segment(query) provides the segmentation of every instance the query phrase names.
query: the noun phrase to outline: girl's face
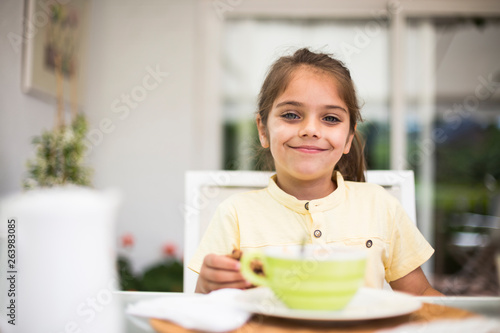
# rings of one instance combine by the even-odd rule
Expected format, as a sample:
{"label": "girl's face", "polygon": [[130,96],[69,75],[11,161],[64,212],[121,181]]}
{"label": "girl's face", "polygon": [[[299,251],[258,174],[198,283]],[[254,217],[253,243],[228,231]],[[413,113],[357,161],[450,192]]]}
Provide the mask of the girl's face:
{"label": "girl's face", "polygon": [[266,127],[258,116],[257,119],[260,142],[264,148],[269,147],[274,160],[277,174],[280,180],[294,181],[301,181],[330,180],[335,166],[342,156],[349,152],[354,133],[349,132],[350,123],[348,110],[344,102],[339,96],[336,81],[331,75],[308,67],[300,67],[294,72],[286,89],[274,102],[267,121]]}

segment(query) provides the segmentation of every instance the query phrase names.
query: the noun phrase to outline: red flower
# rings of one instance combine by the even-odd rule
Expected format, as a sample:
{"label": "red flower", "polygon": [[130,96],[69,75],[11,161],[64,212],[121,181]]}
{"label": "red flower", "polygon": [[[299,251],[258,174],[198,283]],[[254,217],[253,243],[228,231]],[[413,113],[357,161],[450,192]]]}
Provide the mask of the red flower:
{"label": "red flower", "polygon": [[175,256],[177,251],[177,247],[175,244],[171,243],[168,243],[163,246],[162,251],[164,255],[171,257]]}
{"label": "red flower", "polygon": [[126,234],[121,237],[121,241],[122,247],[126,248],[129,247],[133,247],[134,243],[134,239],[132,234]]}

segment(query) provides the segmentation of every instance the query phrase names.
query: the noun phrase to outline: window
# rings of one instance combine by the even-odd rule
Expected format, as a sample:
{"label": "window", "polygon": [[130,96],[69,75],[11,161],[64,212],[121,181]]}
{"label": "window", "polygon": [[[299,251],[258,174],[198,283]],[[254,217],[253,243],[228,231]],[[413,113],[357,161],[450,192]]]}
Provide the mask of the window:
{"label": "window", "polygon": [[388,50],[388,27],[386,19],[372,20],[249,20],[230,20],[226,22],[223,47],[223,100],[225,137],[224,142],[224,169],[253,169],[256,163],[255,154],[258,147],[258,140],[255,125],[255,116],[258,93],[267,71],[272,62],[282,55],[291,53],[301,47],[309,47],[313,50],[330,53],[345,63],[350,70],[363,106],[363,116],[365,120],[360,129],[367,138],[367,158],[371,169],[387,169],[389,165],[389,140],[388,73],[389,69]]}
{"label": "window", "polygon": [[446,278],[437,279],[440,288],[444,293],[467,294],[497,294],[498,286],[490,245],[493,230],[500,229],[500,62],[500,38],[500,21],[492,19],[461,19],[441,18],[429,20],[410,20],[408,27],[407,54],[408,69],[407,104],[408,166],[414,170],[416,175],[418,218],[420,224],[432,228],[426,233],[435,239],[435,274]]}

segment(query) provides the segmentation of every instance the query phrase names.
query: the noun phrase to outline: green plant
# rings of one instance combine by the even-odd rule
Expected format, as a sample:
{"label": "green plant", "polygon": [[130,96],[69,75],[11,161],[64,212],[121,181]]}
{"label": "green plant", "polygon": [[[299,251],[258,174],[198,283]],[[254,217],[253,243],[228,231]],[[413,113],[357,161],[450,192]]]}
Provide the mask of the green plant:
{"label": "green plant", "polygon": [[[147,267],[143,272],[135,273],[128,257],[125,253],[120,254],[117,261],[117,266],[121,290],[130,291],[145,291],[168,292],[183,292],[183,266],[182,261],[177,257],[176,250],[176,246],[170,242],[163,247],[163,258],[159,261]],[[129,249],[133,247],[134,240],[131,234],[123,235],[121,241],[123,249]]]}
{"label": "green plant", "polygon": [[143,274],[140,286],[143,291],[152,291],[175,292],[183,292],[183,266],[181,262],[174,258],[170,257],[162,260],[162,261],[147,268]]}
{"label": "green plant", "polygon": [[77,114],[70,126],[60,126],[55,129],[44,131],[40,136],[36,136],[32,141],[36,148],[36,159],[27,161],[28,176],[23,183],[23,187],[27,189],[38,187],[49,187],[57,185],[72,184],[87,186],[91,186],[91,181],[90,179],[92,172],[89,167],[84,166],[84,156],[86,149],[84,141],[88,125],[86,120],[83,114]]}
{"label": "green plant", "polygon": [[[45,63],[50,71],[53,71],[55,78],[55,87],[54,91],[56,103],[55,129],[45,130],[40,136],[36,136],[32,141],[36,149],[36,158],[27,162],[28,176],[23,182],[23,188],[28,189],[39,187],[50,187],[58,185],[72,184],[86,186],[91,186],[91,169],[83,165],[86,148],[85,141],[88,126],[85,116],[78,109],[78,82],[77,50],[74,45],[78,42],[78,16],[64,5],[56,4],[50,6],[50,19],[47,31],[49,42],[46,46]],[[71,111],[71,122],[68,126],[65,122],[65,112],[64,77],[69,81],[69,104]]]}

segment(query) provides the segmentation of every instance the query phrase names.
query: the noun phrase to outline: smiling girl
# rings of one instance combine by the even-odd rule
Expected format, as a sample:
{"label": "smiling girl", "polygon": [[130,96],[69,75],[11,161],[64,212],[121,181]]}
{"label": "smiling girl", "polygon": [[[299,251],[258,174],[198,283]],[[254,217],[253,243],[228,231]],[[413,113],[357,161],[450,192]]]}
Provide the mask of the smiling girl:
{"label": "smiling girl", "polygon": [[223,202],[218,208],[189,267],[199,274],[196,291],[205,293],[222,288],[246,288],[251,285],[241,276],[239,262],[227,256],[234,248],[244,251],[278,245],[300,245],[307,237],[307,243],[366,248],[369,253],[365,286],[382,289],[384,278],[393,289],[419,295],[442,295],[431,287],[420,267],[433,254],[433,250],[406,214],[398,201],[380,186],[364,182],[365,165],[361,143],[356,132],[357,122],[361,121],[360,109],[349,70],[340,62],[325,54],[312,52],[307,49],[300,49],[291,56],[282,57],[273,64],[263,84],[259,97],[259,108],[256,120],[261,146],[271,154],[276,174],[271,178],[267,188],[235,195]]}

